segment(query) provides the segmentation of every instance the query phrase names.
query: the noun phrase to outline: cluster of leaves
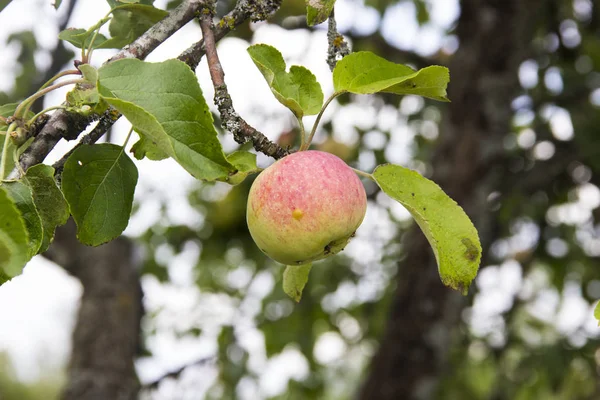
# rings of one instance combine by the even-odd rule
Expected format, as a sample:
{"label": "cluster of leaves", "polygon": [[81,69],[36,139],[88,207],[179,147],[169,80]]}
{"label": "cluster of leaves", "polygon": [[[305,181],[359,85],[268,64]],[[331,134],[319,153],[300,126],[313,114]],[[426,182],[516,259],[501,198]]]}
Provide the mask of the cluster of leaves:
{"label": "cluster of leaves", "polygon": [[[221,147],[213,119],[194,73],[187,65],[178,60],[150,63],[135,59],[125,59],[112,62],[96,70],[88,64],[80,65],[83,81],[68,95],[69,105],[76,110],[100,113],[111,107],[126,117],[141,138],[133,147],[134,157],[156,160],[171,157],[196,178],[203,181],[222,181],[238,185],[248,174],[258,172],[255,154],[241,149],[227,156]],[[60,190],[53,178],[54,170],[44,164],[31,169],[17,181],[1,184],[7,223],[2,227],[0,249],[5,255],[0,266],[5,280],[18,274],[32,256],[46,250],[56,227],[72,215],[78,227],[78,238],[83,244],[99,245],[118,237],[128,225],[138,173],[135,165],[125,152],[125,145],[100,144],[79,146],[65,163]],[[367,94],[386,92],[400,95],[415,94],[446,102],[446,87],[449,77],[446,67],[432,66],[416,71],[407,66],[392,63],[369,52],[357,52],[341,60],[333,71],[334,93],[324,105],[322,90],[314,75],[304,67],[292,66],[288,73],[281,53],[269,45],[254,45],[247,51],[265,78],[276,98],[293,112],[303,129],[302,116],[322,113],[332,99],[344,93]],[[420,175],[397,165],[383,165],[370,176],[388,194],[408,209],[426,234],[436,254],[442,282],[465,293],[477,271],[481,254],[477,232],[461,208],[436,185]],[[107,16],[89,29],[69,29],[60,33],[59,37],[82,49],[82,57],[85,62],[95,48],[120,47],[136,38],[155,22],[165,17],[165,12],[146,4],[119,4],[110,0],[113,17]],[[289,267],[284,275],[284,290],[298,301],[311,266]],[[98,33],[99,28],[110,20],[111,39]],[[301,150],[308,147],[319,122],[318,117],[310,137]],[[5,113],[5,117],[20,118],[17,114]],[[13,133],[8,126],[7,138]]]}
{"label": "cluster of leaves", "polygon": [[[427,237],[435,252],[442,281],[447,285],[466,293],[469,285],[476,275],[481,255],[481,249],[476,230],[462,209],[435,184],[415,172],[397,165],[383,165],[378,167],[371,176],[386,194],[405,206],[417,221]],[[402,95],[413,94],[446,102],[446,86],[449,80],[448,69],[438,66],[432,66],[416,71],[408,66],[392,63],[370,52],[356,52],[342,59],[336,66],[333,72],[334,93],[330,99],[345,93],[366,94],[384,92]],[[319,84],[313,74],[304,67],[294,66],[287,73],[284,59],[275,48],[265,45],[254,45],[247,50],[265,78],[276,98],[293,112],[301,123],[302,116],[322,112],[323,95]],[[284,274],[284,290],[298,302],[310,271],[310,264],[302,266],[288,266]]]}

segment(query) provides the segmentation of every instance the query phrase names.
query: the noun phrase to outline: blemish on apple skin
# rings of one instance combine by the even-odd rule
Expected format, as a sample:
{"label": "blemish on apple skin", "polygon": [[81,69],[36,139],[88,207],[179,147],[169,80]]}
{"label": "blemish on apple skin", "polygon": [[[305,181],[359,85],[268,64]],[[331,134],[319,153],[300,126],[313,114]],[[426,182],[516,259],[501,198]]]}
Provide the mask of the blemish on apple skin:
{"label": "blemish on apple skin", "polygon": [[293,210],[292,215],[293,218],[298,221],[302,219],[304,215],[303,211],[300,209],[297,208]]}

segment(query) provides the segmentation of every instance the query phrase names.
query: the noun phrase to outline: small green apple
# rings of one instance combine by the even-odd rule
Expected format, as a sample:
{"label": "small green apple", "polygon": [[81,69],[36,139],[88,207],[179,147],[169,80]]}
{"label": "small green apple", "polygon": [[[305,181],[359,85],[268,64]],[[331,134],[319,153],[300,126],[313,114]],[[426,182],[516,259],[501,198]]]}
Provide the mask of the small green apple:
{"label": "small green apple", "polygon": [[247,222],[253,240],[264,253],[274,260],[287,265],[299,265],[321,259],[337,253],[344,248],[364,219],[367,203],[365,190],[360,180],[353,170],[339,158],[329,153],[318,151],[301,151],[285,157],[264,170],[255,180],[250,190],[247,207]]}

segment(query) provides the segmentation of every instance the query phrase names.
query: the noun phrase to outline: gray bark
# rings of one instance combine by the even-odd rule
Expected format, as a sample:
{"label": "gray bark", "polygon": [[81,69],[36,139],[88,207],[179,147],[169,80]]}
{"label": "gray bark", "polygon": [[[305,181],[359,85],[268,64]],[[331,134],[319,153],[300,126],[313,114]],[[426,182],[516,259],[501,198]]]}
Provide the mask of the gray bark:
{"label": "gray bark", "polygon": [[[510,129],[511,102],[519,90],[517,71],[520,63],[527,58],[536,21],[545,0],[463,0],[461,4],[461,12],[456,31],[461,45],[449,64],[451,76],[449,91],[450,105],[441,125],[440,142],[431,161],[434,171],[432,178],[453,198],[460,204],[474,221],[479,231],[485,255],[496,226],[486,202],[487,195],[499,185],[506,162],[502,152],[502,141]],[[443,371],[448,348],[451,344],[453,331],[459,324],[461,310],[467,304],[464,297],[441,284],[432,250],[421,232],[414,228],[408,239],[406,257],[400,264],[396,289],[385,333],[358,398],[366,400],[433,399],[438,380]]]}
{"label": "gray bark", "polygon": [[143,313],[141,288],[137,269],[134,260],[134,245],[127,239],[122,237],[98,247],[87,247],[76,240],[74,223],[70,221],[66,226],[57,229],[55,240],[45,256],[62,266],[71,274],[80,280],[84,288],[76,325],[73,334],[73,348],[68,370],[68,382],[62,396],[63,400],[132,400],[138,398],[139,384],[134,366],[134,361],[140,347],[140,321]]}

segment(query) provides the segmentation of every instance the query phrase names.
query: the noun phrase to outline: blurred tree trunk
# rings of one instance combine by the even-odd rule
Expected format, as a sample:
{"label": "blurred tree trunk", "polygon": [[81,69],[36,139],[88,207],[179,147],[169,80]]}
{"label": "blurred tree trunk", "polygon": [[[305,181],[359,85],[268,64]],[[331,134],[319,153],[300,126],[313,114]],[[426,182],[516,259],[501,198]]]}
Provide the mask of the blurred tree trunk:
{"label": "blurred tree trunk", "polygon": [[[465,209],[478,228],[485,254],[497,228],[486,201],[487,195],[500,185],[502,171],[506,169],[507,160],[503,155],[503,139],[510,130],[511,102],[519,93],[518,67],[529,55],[537,18],[544,13],[544,5],[553,0],[462,0],[461,13],[456,30],[460,45],[450,62],[451,80],[449,90],[450,104],[441,124],[440,143],[431,162],[434,172],[432,178]],[[438,275],[434,256],[423,234],[413,228],[406,246],[406,257],[401,263],[397,279],[397,287],[384,337],[380,340],[380,347],[373,360],[359,398],[365,400],[432,399],[438,379],[443,372],[447,351],[451,345],[453,329],[458,327],[462,310],[466,303],[465,299],[456,292],[443,286]]]}
{"label": "blurred tree trunk", "polygon": [[62,397],[65,400],[133,400],[138,398],[139,384],[134,366],[134,360],[140,346],[140,321],[143,313],[142,304],[142,293],[137,269],[134,260],[134,245],[127,239],[122,237],[98,247],[88,247],[78,242],[75,235],[75,225],[72,221],[57,230],[55,240],[45,256],[62,266],[71,274],[80,280],[84,288],[76,325],[73,335],[73,348],[68,370],[68,381]]}

